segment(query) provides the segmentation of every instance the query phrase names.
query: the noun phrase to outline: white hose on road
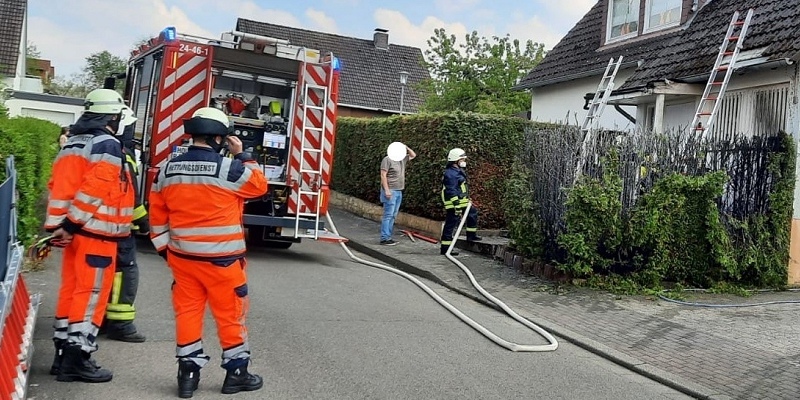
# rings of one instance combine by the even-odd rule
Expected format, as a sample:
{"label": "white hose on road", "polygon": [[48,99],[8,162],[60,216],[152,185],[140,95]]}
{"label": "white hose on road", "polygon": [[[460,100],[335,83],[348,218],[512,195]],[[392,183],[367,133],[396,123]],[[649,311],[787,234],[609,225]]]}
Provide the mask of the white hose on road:
{"label": "white hose on road", "polygon": [[[550,343],[546,345],[528,345],[513,343],[501,338],[470,318],[441,297],[434,291],[412,275],[386,265],[365,260],[358,257],[341,241],[340,244],[347,254],[354,260],[360,263],[388,271],[400,275],[414,283],[428,294],[441,305],[471,327],[500,346],[515,352],[543,352],[556,350],[558,346],[557,340],[547,331],[519,315],[498,299],[487,292],[478,284],[470,270],[450,254],[458,238],[472,204],[470,202],[465,210],[461,221],[454,235],[454,239],[446,253],[446,257],[457,265],[466,273],[474,287],[484,296],[502,309],[512,318],[543,336]],[[326,216],[328,223],[335,234],[340,236],[328,212]]]}

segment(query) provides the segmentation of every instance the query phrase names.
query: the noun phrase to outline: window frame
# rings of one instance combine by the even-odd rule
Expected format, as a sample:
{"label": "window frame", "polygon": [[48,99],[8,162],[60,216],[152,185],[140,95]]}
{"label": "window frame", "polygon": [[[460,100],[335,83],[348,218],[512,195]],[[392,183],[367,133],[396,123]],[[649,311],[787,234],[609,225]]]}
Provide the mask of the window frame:
{"label": "window frame", "polygon": [[652,6],[655,0],[645,0],[644,19],[643,24],[643,33],[648,33],[655,32],[661,30],[667,29],[678,26],[681,24],[683,9],[684,5],[682,0],[676,0],[679,4],[678,17],[676,21],[666,24],[662,25],[658,25],[654,27],[650,25],[651,14]]}
{"label": "window frame", "polygon": [[635,21],[637,24],[637,28],[635,31],[614,37],[611,37],[614,5],[614,0],[610,0],[607,2],[608,8],[607,15],[606,34],[605,43],[614,43],[635,37],[639,35],[641,8],[642,0],[630,0],[636,3],[635,10]]}

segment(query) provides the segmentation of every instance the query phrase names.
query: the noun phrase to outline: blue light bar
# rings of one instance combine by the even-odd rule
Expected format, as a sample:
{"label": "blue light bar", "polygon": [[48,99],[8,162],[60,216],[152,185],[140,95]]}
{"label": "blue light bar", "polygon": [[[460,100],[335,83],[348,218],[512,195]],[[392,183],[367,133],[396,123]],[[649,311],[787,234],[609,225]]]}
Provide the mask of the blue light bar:
{"label": "blue light bar", "polygon": [[333,57],[332,64],[333,70],[338,71],[341,69],[341,64],[340,60],[336,57]]}
{"label": "blue light bar", "polygon": [[171,26],[166,28],[160,33],[164,35],[164,39],[169,42],[176,40],[177,36],[176,28]]}

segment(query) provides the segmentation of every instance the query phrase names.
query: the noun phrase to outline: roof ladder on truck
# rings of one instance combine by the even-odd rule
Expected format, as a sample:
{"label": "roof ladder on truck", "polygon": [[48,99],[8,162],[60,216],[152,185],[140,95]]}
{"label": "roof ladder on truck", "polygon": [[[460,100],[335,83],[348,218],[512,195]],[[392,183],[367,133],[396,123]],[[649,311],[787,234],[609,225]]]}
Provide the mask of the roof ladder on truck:
{"label": "roof ladder on truck", "polygon": [[573,184],[577,182],[581,175],[584,167],[590,142],[593,140],[593,134],[599,123],[599,119],[602,114],[610,96],[614,88],[614,80],[621,65],[623,58],[621,54],[616,61],[612,57],[609,62],[592,100],[589,104],[589,109],[581,127],[583,140],[577,166],[575,171]]}
{"label": "roof ladder on truck", "polygon": [[[302,108],[303,112],[302,133],[300,153],[299,187],[296,193],[296,203],[298,208],[295,218],[295,237],[319,239],[321,185],[323,169],[323,145],[327,119],[325,115],[328,105],[329,98],[328,93],[328,87],[317,85],[311,82],[304,81],[302,85]],[[305,217],[314,217],[314,225],[313,234],[307,233],[300,233],[300,221]],[[302,212],[303,196],[313,198],[315,205],[313,212]],[[318,126],[308,119],[311,110],[320,111],[320,122]],[[312,132],[319,137],[317,148],[307,140],[307,132]],[[308,163],[305,158],[308,153],[312,158],[317,160],[315,169],[305,167]],[[319,98],[319,102],[315,104],[310,95],[313,90]],[[330,81],[332,73],[329,73],[326,80]],[[311,187],[304,187],[306,182],[311,183]],[[312,64],[303,63],[305,69]]]}
{"label": "roof ladder on truck", "polygon": [[[710,76],[691,125],[695,134],[699,133],[700,139],[705,139],[713,125],[715,115],[719,108],[732,74],[754,12],[751,7],[747,12],[744,20],[740,20],[740,12],[736,11],[732,18],[713,67]],[[718,76],[719,72],[724,72],[724,76],[719,81]],[[730,50],[730,45],[735,42],[735,47]],[[703,126],[702,118],[707,118]],[[725,60],[726,56],[731,58]]]}

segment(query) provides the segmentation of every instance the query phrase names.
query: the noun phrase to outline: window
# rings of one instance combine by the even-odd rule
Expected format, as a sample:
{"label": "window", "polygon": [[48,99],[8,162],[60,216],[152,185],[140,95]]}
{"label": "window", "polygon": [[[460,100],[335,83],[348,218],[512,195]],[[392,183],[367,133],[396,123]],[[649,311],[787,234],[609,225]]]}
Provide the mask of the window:
{"label": "window", "polygon": [[681,18],[682,4],[682,0],[647,0],[647,7],[645,17],[645,31],[654,30],[674,26],[679,24]]}
{"label": "window", "polygon": [[639,0],[611,0],[610,4],[607,40],[612,40],[635,36],[638,32],[639,24],[638,26],[640,5]]}

